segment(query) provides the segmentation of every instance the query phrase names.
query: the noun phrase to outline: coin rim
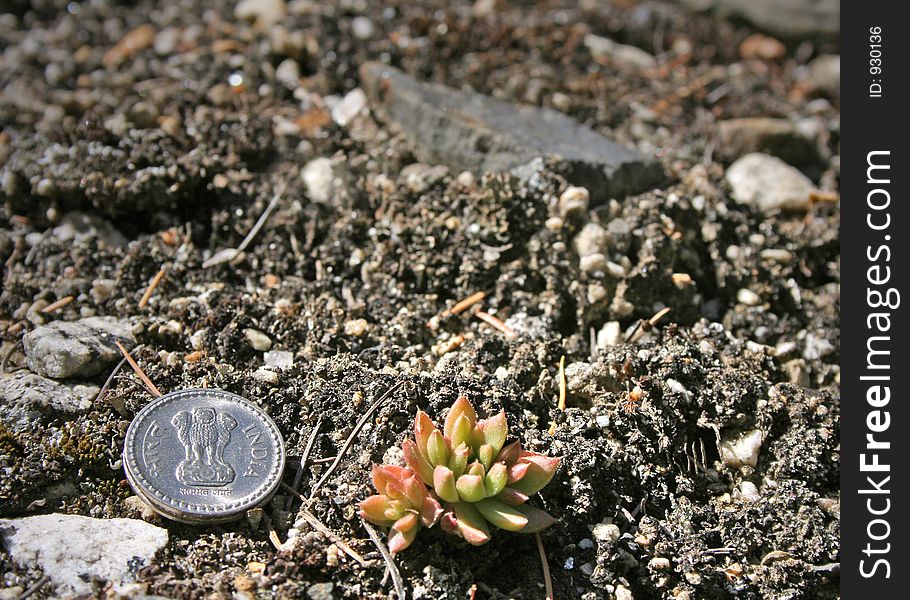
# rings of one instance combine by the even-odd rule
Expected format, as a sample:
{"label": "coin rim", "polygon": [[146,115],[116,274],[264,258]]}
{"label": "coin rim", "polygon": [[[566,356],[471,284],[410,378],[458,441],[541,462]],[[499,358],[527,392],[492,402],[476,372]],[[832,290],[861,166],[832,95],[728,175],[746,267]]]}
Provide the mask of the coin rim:
{"label": "coin rim", "polygon": [[[210,388],[189,388],[168,393],[148,404],[135,415],[126,432],[122,456],[127,479],[135,491],[154,509],[169,518],[179,521],[194,523],[224,521],[241,516],[245,511],[260,505],[268,500],[279,487],[285,464],[285,447],[283,437],[276,424],[260,407],[243,397],[227,391]],[[135,444],[138,431],[151,414],[166,405],[187,398],[199,398],[200,395],[235,402],[244,406],[261,419],[272,432],[273,449],[277,456],[276,464],[269,475],[248,500],[235,502],[231,504],[218,506],[186,502],[173,498],[151,483],[139,467]]]}

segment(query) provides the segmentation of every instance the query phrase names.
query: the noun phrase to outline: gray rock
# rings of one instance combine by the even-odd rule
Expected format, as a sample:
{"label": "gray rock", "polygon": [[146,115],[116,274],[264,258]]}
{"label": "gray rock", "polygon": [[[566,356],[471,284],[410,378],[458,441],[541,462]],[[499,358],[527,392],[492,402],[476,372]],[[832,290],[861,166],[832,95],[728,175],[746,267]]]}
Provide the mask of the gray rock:
{"label": "gray rock", "polygon": [[612,141],[563,114],[550,109],[518,105],[483,95],[418,81],[396,69],[379,63],[367,63],[360,68],[362,86],[373,105],[376,114],[409,137],[419,160],[429,164],[445,164],[456,172],[511,171],[541,157],[556,159],[558,167],[572,183],[590,189],[594,202],[603,202],[612,197],[620,197],[653,187],[663,180],[665,174],[658,163]]}
{"label": "gray rock", "polygon": [[24,346],[29,368],[40,375],[60,379],[77,376],[86,377],[97,375],[119,359],[120,354],[115,345],[116,340],[129,349],[136,344],[129,322],[110,317],[88,317],[77,321],[69,322],[59,321],[35,328],[24,336]]}
{"label": "gray rock", "polygon": [[834,97],[838,97],[840,90],[840,56],[836,55],[820,55],[814,59],[809,63],[810,75],[811,80],[814,85]]}
{"label": "gray rock", "polygon": [[319,583],[311,585],[307,590],[307,596],[312,600],[333,600],[333,583],[329,582],[327,583]]}
{"label": "gray rock", "polygon": [[102,218],[77,211],[71,211],[62,216],[61,223],[52,230],[53,235],[61,242],[68,242],[73,241],[78,243],[97,238],[110,246],[121,247],[127,244],[126,237],[108,221]]}
{"label": "gray rock", "polygon": [[802,165],[813,163],[819,159],[819,153],[815,142],[800,131],[796,124],[784,119],[759,117],[724,120],[717,123],[717,141],[716,148],[719,157],[731,160],[752,152],[760,152],[776,156],[791,164]]}
{"label": "gray rock", "polygon": [[92,399],[97,395],[99,388],[93,385],[67,385],[34,374],[24,370],[0,376],[0,419],[6,428],[16,432],[20,432],[33,429],[41,413],[48,411],[76,414],[88,411],[92,405]]}
{"label": "gray rock", "polygon": [[582,257],[598,254],[608,255],[610,239],[609,233],[602,227],[595,223],[587,223],[579,232],[574,239],[573,244],[576,251],[580,257]]}
{"label": "gray rock", "polygon": [[752,205],[764,212],[772,212],[776,210],[807,210],[810,204],[810,195],[814,189],[812,182],[798,170],[775,157],[759,153],[752,153],[744,156],[732,164],[726,172],[726,178],[731,187],[733,197],[738,203]]}
{"label": "gray rock", "polygon": [[168,534],[166,530],[138,520],[121,518],[106,520],[75,515],[51,514],[14,519],[0,520],[0,534],[12,560],[24,568],[39,569],[50,578],[49,587],[53,589],[53,597],[60,597],[93,593],[92,578],[116,584],[128,583],[134,579],[135,570],[149,563],[157,552],[167,544]]}
{"label": "gray rock", "polygon": [[696,10],[706,10],[711,9],[722,15],[734,15],[742,17],[759,27],[777,35],[788,37],[834,37],[840,32],[840,0],[682,0],[682,3]]}

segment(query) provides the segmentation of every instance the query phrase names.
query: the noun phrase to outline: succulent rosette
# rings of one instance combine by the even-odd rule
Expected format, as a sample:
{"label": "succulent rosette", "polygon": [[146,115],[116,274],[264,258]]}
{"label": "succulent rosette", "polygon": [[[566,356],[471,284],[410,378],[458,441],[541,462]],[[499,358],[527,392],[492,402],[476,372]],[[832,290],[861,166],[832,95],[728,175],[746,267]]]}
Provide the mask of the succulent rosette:
{"label": "succulent rosette", "polygon": [[410,469],[387,465],[374,465],[372,472],[373,483],[379,494],[371,496],[360,503],[360,514],[369,521],[377,525],[390,528],[389,537],[389,548],[394,555],[407,548],[414,540],[421,526],[431,527],[438,521],[444,510],[435,497],[429,494],[427,488]]}
{"label": "succulent rosette", "polygon": [[361,503],[361,516],[378,525],[391,527],[389,541],[393,552],[400,552],[412,542],[420,525],[430,527],[438,520],[445,531],[458,535],[473,545],[481,545],[490,540],[490,525],[513,532],[531,533],[538,532],[553,523],[554,519],[545,512],[527,504],[528,499],[550,482],[561,459],[523,450],[518,441],[505,445],[508,429],[505,413],[501,412],[485,420],[478,420],[473,405],[464,397],[459,397],[449,411],[442,431],[436,428],[425,411],[418,411],[415,421],[413,440],[407,439],[401,448],[409,468],[375,466],[373,480],[379,495],[372,496]]}

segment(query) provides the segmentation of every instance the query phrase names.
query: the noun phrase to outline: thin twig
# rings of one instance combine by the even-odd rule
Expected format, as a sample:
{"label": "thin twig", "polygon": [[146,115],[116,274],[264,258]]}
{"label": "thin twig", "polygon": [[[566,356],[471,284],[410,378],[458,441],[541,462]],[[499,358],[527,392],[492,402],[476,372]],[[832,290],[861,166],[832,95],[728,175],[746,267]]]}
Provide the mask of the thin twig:
{"label": "thin twig", "polygon": [[139,301],[138,308],[142,309],[146,307],[152,295],[165,275],[166,270],[163,266],[153,278]]}
{"label": "thin twig", "polygon": [[206,268],[232,260],[245,250],[267,220],[281,198],[286,188],[286,184],[281,184],[268,205],[247,235],[237,248],[220,251],[204,262],[202,266]]}
{"label": "thin twig", "polygon": [[269,538],[274,547],[279,551],[283,550],[283,544],[280,539],[275,529],[272,521],[269,515],[263,510],[262,516],[266,526],[269,532]]}
{"label": "thin twig", "polygon": [[[94,400],[94,404],[100,402],[115,377],[122,367],[128,360],[124,357],[118,363],[114,368],[101,388]],[[130,351],[130,355],[137,351],[139,347],[137,346]]]}
{"label": "thin twig", "polygon": [[316,493],[335,470],[352,444],[354,440],[371,416],[392,394],[403,386],[406,381],[400,381],[384,393],[379,399],[374,402],[359,420],[338,453],[335,459],[317,483],[311,489],[308,499],[308,504],[312,502]]}
{"label": "thin twig", "polygon": [[649,319],[646,321],[639,320],[634,327],[625,338],[624,343],[630,343],[638,340],[643,335],[652,328],[667,314],[671,311],[671,307],[664,307]]}
{"label": "thin twig", "polygon": [[[557,409],[563,413],[565,410],[567,395],[567,381],[565,373],[565,355],[563,355],[560,360],[559,373],[559,395]],[[554,434],[557,426],[555,419],[551,424],[549,431],[550,436]]]}
{"label": "thin twig", "polygon": [[7,366],[11,357],[16,351],[16,350],[22,346],[22,339],[20,338],[17,342],[13,344],[7,351],[0,362],[0,373],[6,374],[7,370]]}
{"label": "thin twig", "polygon": [[[306,464],[322,423],[322,417],[319,417],[315,426],[309,436],[297,470],[291,487],[295,491],[298,489]],[[289,497],[286,506],[286,510],[290,510],[291,500]]]}
{"label": "thin twig", "polygon": [[162,394],[146,375],[130,355],[119,341],[115,341],[115,345],[116,345],[132,368],[142,381],[150,393],[155,397],[160,397]]}
{"label": "thin twig", "polygon": [[517,332],[500,319],[486,312],[478,310],[473,314],[477,317],[502,333],[509,339],[513,339],[518,336]]}
{"label": "thin twig", "polygon": [[482,300],[486,297],[486,292],[482,291],[479,291],[458,302],[448,311],[443,311],[443,316],[447,316],[447,314],[456,315],[471,307]]}
{"label": "thin twig", "polygon": [[541,561],[541,563],[546,592],[546,596],[547,600],[554,600],[554,595],[552,582],[550,574],[550,571],[542,540],[539,533],[534,533]]}
{"label": "thin twig", "polygon": [[[312,513],[305,508],[301,507],[299,515],[304,518],[311,527],[328,538],[343,551],[356,561],[363,566],[367,566],[367,561],[321,521]],[[303,502],[307,500],[298,492],[286,484],[282,483],[283,488]]]}
{"label": "thin twig", "polygon": [[426,325],[431,329],[436,329],[440,321],[450,316],[459,314],[484,299],[486,296],[486,291],[479,291],[463,299],[455,304],[452,308],[444,310],[429,320]]}
{"label": "thin twig", "polygon": [[41,310],[42,314],[47,314],[53,312],[70,304],[75,298],[73,295],[69,295],[54,302],[48,305]]}
{"label": "thin twig", "polygon": [[50,577],[48,575],[44,575],[33,585],[21,594],[18,596],[17,600],[25,600],[40,590],[44,585],[50,581]]}
{"label": "thin twig", "polygon": [[392,556],[388,549],[379,536],[375,529],[363,519],[360,520],[374,544],[377,548],[382,556],[386,564],[393,581],[398,598],[398,600],[405,600],[406,596],[403,581]]}

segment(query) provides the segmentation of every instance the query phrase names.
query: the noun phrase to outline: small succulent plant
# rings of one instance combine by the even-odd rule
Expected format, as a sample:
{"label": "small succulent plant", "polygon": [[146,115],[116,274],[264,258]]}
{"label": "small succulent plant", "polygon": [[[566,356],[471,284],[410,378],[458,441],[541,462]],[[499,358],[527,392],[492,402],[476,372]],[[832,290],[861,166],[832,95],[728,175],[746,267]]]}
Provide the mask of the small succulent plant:
{"label": "small succulent plant", "polygon": [[450,409],[441,432],[435,427],[427,414],[419,410],[415,420],[414,439],[405,440],[402,449],[408,468],[376,464],[373,468],[373,483],[378,493],[360,503],[360,515],[376,525],[390,527],[389,546],[393,554],[402,551],[413,542],[421,526],[431,527],[438,522],[444,531],[458,535],[474,546],[490,541],[490,525],[506,530],[525,533],[538,532],[555,521],[545,512],[527,504],[528,500],[551,480],[561,459],[523,450],[518,441],[505,445],[509,433],[505,413],[501,412],[487,419],[478,421],[474,408],[466,397],[460,397]]}

